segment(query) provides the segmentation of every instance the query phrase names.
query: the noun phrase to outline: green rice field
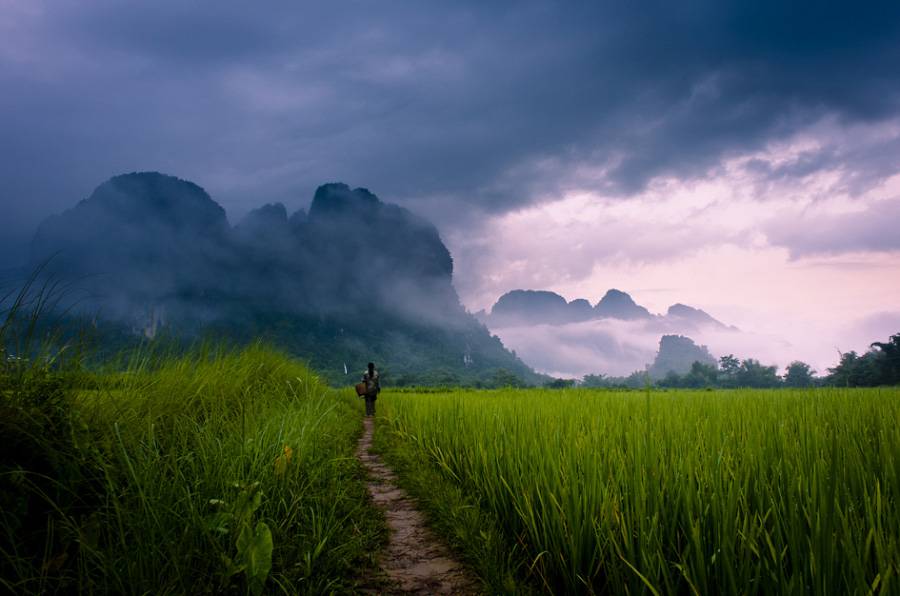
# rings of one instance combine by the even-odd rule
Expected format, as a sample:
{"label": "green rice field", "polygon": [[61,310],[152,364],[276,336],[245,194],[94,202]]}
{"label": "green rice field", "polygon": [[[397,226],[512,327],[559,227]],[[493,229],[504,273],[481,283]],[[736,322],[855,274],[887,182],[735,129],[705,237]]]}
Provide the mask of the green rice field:
{"label": "green rice field", "polygon": [[[565,594],[900,594],[900,388],[880,389],[753,390],[621,392],[598,390],[539,390],[451,391],[443,393],[385,392],[379,400],[378,437],[389,459],[457,548],[475,553],[510,553],[517,561],[500,561],[537,591]],[[473,531],[453,533],[454,520],[470,519]],[[494,583],[495,591],[519,591],[501,579]],[[484,568],[495,564],[478,554]],[[489,548],[479,542],[501,541]]]}

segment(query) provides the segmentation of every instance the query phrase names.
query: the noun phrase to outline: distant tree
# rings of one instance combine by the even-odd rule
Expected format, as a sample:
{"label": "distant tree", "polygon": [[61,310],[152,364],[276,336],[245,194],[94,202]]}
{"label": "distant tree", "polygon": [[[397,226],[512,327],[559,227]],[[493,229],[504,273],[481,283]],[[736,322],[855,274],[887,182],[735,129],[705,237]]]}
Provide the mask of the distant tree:
{"label": "distant tree", "polygon": [[726,387],[736,386],[737,382],[737,376],[740,369],[740,362],[732,353],[721,357],[719,360],[719,368],[720,372],[719,379],[719,384]]}
{"label": "distant tree", "polygon": [[870,347],[877,351],[875,353],[878,361],[879,375],[878,384],[890,385],[900,383],[900,333],[891,336],[887,342],[873,342]]}
{"label": "distant tree", "polygon": [[736,375],[740,367],[740,361],[732,353],[721,357],[719,360],[719,367],[723,374],[731,376]]}
{"label": "distant tree", "polygon": [[432,375],[429,384],[434,385],[451,387],[449,386],[457,386],[461,384],[460,378],[455,372],[446,370],[438,370]]}
{"label": "distant tree", "polygon": [[491,385],[494,387],[521,387],[526,384],[516,375],[505,369],[497,369],[492,376],[491,381]]}
{"label": "distant tree", "polygon": [[415,384],[415,378],[409,375],[400,374],[394,380],[388,384],[398,387],[404,387],[411,386]]}
{"label": "distant tree", "polygon": [[736,375],[736,382],[737,386],[742,387],[766,388],[777,387],[780,383],[776,366],[764,366],[758,360],[752,359],[743,360]]}
{"label": "distant tree", "polygon": [[691,366],[690,371],[683,375],[679,375],[672,370],[662,379],[657,384],[661,387],[668,387],[675,388],[679,387],[690,388],[697,388],[712,387],[717,385],[719,373],[718,368],[714,365],[698,361],[695,361]]}
{"label": "distant tree", "polygon": [[840,359],[838,364],[834,367],[828,369],[829,374],[826,381],[831,385],[840,386],[855,386],[859,384],[860,378],[859,374],[861,369],[859,362],[860,358],[854,350],[846,353],[840,353]]}
{"label": "distant tree", "polygon": [[683,386],[683,378],[674,371],[669,371],[663,379],[657,381],[657,385],[661,387],[674,388],[678,388]]}
{"label": "distant tree", "polygon": [[583,377],[581,384],[584,387],[588,388],[605,387],[609,386],[610,381],[601,374],[588,374]]}
{"label": "distant tree", "polygon": [[882,349],[876,348],[860,356],[854,351],[842,353],[839,363],[836,367],[827,369],[830,373],[825,381],[830,385],[847,387],[864,386],[873,386],[893,384],[900,382],[891,369],[892,362],[889,355]]}
{"label": "distant tree", "polygon": [[688,374],[684,376],[683,383],[684,387],[698,388],[716,386],[719,372],[715,365],[696,361],[692,365],[691,370]]}
{"label": "distant tree", "polygon": [[793,361],[787,366],[784,378],[784,384],[789,387],[800,388],[809,387],[815,384],[814,375],[815,371],[811,369],[810,365],[800,361]]}
{"label": "distant tree", "polygon": [[550,381],[544,383],[544,388],[557,389],[561,389],[573,387],[575,383],[574,379],[555,378]]}
{"label": "distant tree", "polygon": [[639,389],[644,387],[651,383],[651,379],[646,371],[636,371],[621,380],[619,384],[625,387],[633,389]]}

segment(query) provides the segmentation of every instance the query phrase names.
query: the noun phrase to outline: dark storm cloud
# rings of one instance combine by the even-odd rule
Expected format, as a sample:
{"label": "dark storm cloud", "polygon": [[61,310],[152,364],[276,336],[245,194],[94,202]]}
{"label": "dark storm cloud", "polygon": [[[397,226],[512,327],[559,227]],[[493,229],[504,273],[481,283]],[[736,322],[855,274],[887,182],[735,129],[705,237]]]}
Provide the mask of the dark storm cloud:
{"label": "dark storm cloud", "polygon": [[[5,215],[0,249],[12,254],[40,217],[71,205],[112,174],[154,168],[201,183],[235,217],[265,202],[282,201],[292,208],[307,203],[318,183],[341,179],[440,218],[446,223],[477,210],[504,211],[573,185],[628,195],[655,175],[700,176],[728,155],[749,151],[795,132],[827,116],[846,124],[883,122],[898,115],[900,5],[893,3],[778,2],[598,3],[331,3],[326,8],[297,3],[209,3],[35,2],[4,0],[0,20],[0,198]],[[807,161],[807,168],[844,166],[862,187],[897,170],[896,152],[874,160],[827,147]]]}

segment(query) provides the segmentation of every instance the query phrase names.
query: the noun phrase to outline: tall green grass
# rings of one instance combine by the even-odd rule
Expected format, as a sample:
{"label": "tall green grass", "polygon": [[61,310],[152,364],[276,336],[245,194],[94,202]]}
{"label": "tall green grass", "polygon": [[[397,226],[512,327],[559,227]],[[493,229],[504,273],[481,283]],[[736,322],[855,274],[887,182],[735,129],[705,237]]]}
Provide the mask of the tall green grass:
{"label": "tall green grass", "polygon": [[[329,390],[306,367],[268,348],[256,346],[239,351],[200,349],[183,356],[144,353],[133,357],[124,371],[92,375],[88,385],[49,370],[45,376],[58,378],[65,424],[53,428],[40,419],[3,426],[5,436],[28,433],[31,448],[44,452],[54,465],[35,467],[24,457],[6,457],[0,470],[0,494],[13,500],[0,516],[0,586],[14,593],[113,593],[117,594],[252,593],[268,592],[317,594],[352,591],[361,568],[369,567],[383,537],[383,522],[366,498],[360,467],[352,452],[361,428],[360,404],[348,393]],[[33,380],[21,379],[7,383],[2,404],[12,409],[19,394],[29,388]]]}
{"label": "tall green grass", "polygon": [[[497,523],[511,548],[523,549],[533,583],[552,593],[657,594],[900,594],[900,389],[818,390],[622,393],[588,390],[553,391],[541,390],[464,391],[442,394],[383,393],[379,433],[389,433],[395,448],[404,449],[457,486]],[[434,501],[444,497],[421,489],[418,496]]]}

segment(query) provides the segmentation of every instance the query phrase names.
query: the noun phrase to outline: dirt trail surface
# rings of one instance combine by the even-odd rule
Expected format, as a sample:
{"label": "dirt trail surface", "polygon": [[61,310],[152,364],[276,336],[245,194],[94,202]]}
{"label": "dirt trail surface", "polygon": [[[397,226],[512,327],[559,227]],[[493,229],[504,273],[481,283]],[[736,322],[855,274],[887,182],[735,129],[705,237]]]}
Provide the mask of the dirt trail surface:
{"label": "dirt trail surface", "polygon": [[447,547],[426,526],[424,517],[404,490],[398,487],[395,474],[382,462],[380,457],[369,452],[372,443],[373,419],[368,417],[364,420],[365,430],[358,444],[357,455],[369,474],[368,489],[376,505],[383,509],[390,532],[389,542],[381,556],[381,566],[389,585],[378,588],[366,589],[366,593],[428,595],[437,594],[472,595],[481,593],[479,584],[451,554]]}

